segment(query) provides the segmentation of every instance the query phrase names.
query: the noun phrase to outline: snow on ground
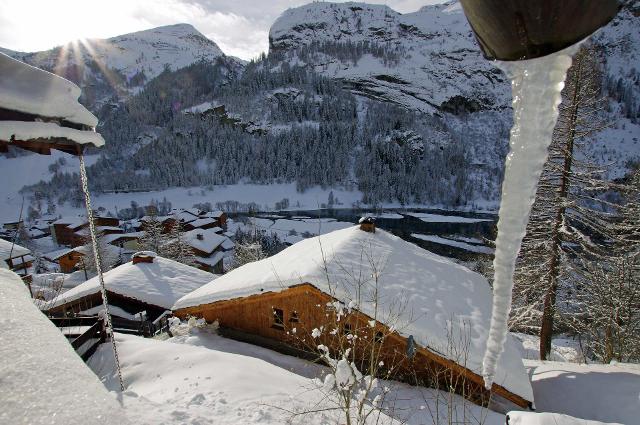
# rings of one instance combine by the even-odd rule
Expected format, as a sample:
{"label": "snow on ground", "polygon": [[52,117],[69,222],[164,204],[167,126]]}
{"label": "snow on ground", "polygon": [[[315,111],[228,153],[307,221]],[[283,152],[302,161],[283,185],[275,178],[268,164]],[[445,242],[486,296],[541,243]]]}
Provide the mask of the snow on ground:
{"label": "snow on ground", "polygon": [[521,412],[512,412],[508,415],[509,419],[508,425],[620,425],[622,424],[604,423],[604,422],[584,420],[561,414],[549,413]]}
{"label": "snow on ground", "polygon": [[493,219],[471,218],[466,217],[445,215],[425,213],[408,212],[403,214],[418,218],[425,222],[434,223],[475,223],[482,222],[495,221]]}
{"label": "snow on ground", "polygon": [[[204,329],[193,328],[189,333],[163,341],[116,334],[126,391],[122,394],[121,399],[128,416],[138,424],[274,424],[282,424],[291,419],[292,423],[309,425],[342,423],[335,412],[317,412],[294,417],[284,409],[296,412],[329,406],[322,404],[323,394],[312,378],[321,377],[325,369],[318,365],[256,346],[224,338]],[[387,381],[382,382],[391,389],[388,399],[400,421],[393,421],[387,416],[381,417],[380,424],[403,423],[410,425],[432,424],[431,415],[438,411],[442,425],[447,423],[447,400],[450,395],[439,391]],[[500,425],[504,423],[504,416],[465,402],[455,394],[452,398],[452,418],[475,417],[469,424],[478,424],[486,417],[485,425]],[[109,389],[116,390],[118,385],[113,369],[113,359],[109,344],[103,344],[88,363]]]}
{"label": "snow on ground", "polygon": [[[0,167],[2,179],[0,186],[0,223],[18,219],[22,202],[22,195],[18,193],[23,186],[37,183],[42,180],[49,181],[52,176],[48,168],[62,158],[66,159],[66,165],[60,170],[71,172],[79,170],[78,159],[68,154],[53,150],[51,155],[43,155],[33,154],[12,158],[0,157]],[[91,165],[97,161],[99,155],[87,155],[85,161],[87,166]],[[75,213],[85,211],[64,206],[59,209],[68,208]],[[26,216],[29,201],[25,201],[23,216]]]}
{"label": "snow on ground", "polygon": [[472,252],[487,254],[493,254],[494,250],[492,248],[482,245],[476,245],[464,242],[449,239],[445,238],[435,235],[427,235],[412,233],[411,236],[418,239],[434,243],[450,246]]}
{"label": "snow on ground", "polygon": [[[554,361],[579,363],[584,361],[584,356],[581,351],[578,341],[570,337],[555,337],[552,341],[552,350],[550,360]],[[523,359],[536,360],[540,358],[539,353],[539,348],[540,340],[538,336],[512,332],[511,335],[522,343],[521,353]]]}
{"label": "snow on ground", "polygon": [[77,355],[60,331],[35,307],[24,284],[14,273],[0,269],[0,356],[0,407],[0,423],[5,424],[104,424],[129,424],[116,401],[106,390],[94,374]]}
{"label": "snow on ground", "polygon": [[632,425],[640,423],[640,365],[634,364],[580,364],[560,362],[525,360],[525,364],[531,377],[536,403],[536,407],[539,411],[561,413],[583,419]]}

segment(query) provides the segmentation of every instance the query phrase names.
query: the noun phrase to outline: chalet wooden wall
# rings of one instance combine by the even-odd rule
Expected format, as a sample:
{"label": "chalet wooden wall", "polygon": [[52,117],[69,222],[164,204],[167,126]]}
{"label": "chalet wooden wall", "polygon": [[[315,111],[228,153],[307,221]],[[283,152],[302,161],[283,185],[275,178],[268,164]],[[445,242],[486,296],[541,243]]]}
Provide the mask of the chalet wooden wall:
{"label": "chalet wooden wall", "polygon": [[[314,352],[318,344],[324,344],[335,354],[338,347],[344,346],[345,328],[359,331],[355,353],[369,353],[373,339],[380,334],[385,337],[378,346],[380,351],[379,357],[385,364],[380,373],[383,377],[403,381],[414,385],[439,386],[446,390],[451,387],[458,393],[481,405],[487,405],[491,395],[484,387],[481,377],[468,369],[425,348],[416,346],[415,355],[410,359],[407,354],[408,340],[377,321],[373,328],[369,324],[371,318],[358,312],[352,313],[338,324],[339,329],[335,335],[330,334],[328,324],[336,324],[334,311],[326,305],[334,299],[309,284],[301,284],[276,293],[272,292],[182,309],[175,311],[175,315],[183,319],[191,316],[202,317],[208,322],[218,321],[221,327],[235,330],[258,337],[254,342],[262,346],[261,340],[266,338],[284,343],[298,350]],[[528,407],[529,402],[494,384],[493,393],[521,407]],[[354,358],[360,370],[364,372],[368,370],[369,358]],[[276,326],[274,315],[275,309],[282,310],[283,326]],[[315,339],[311,336],[312,329],[325,327],[322,337]]]}
{"label": "chalet wooden wall", "polygon": [[[107,290],[109,305],[117,306],[132,314],[142,311],[147,311],[147,320],[154,320],[166,310],[165,308],[145,303],[141,301],[112,292]],[[97,292],[62,305],[57,306],[49,310],[48,314],[55,317],[61,317],[70,316],[94,307],[103,305],[101,294]]]}

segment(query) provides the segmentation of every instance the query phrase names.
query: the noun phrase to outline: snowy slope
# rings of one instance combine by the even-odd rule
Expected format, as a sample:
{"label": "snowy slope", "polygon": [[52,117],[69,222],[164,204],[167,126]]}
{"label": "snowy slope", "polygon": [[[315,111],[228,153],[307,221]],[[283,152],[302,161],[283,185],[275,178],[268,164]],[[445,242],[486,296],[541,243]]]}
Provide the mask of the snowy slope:
{"label": "snowy slope", "polygon": [[[119,353],[126,389],[121,398],[126,414],[139,424],[192,424],[209,425],[245,424],[278,425],[283,424],[330,425],[345,423],[338,411],[321,409],[334,407],[327,399],[327,394],[312,378],[323,378],[326,370],[319,365],[248,344],[224,338],[207,331],[194,328],[188,333],[163,341],[117,334]],[[424,387],[417,387],[390,381],[380,383],[389,388],[388,414],[395,417],[371,415],[367,424],[389,425],[394,424],[420,425],[431,424],[444,425],[465,419],[467,424],[504,425],[504,416],[465,401],[460,397]],[[113,356],[108,345],[103,344],[88,363],[109,389],[118,389],[113,366]],[[439,422],[431,419],[439,408]],[[305,411],[311,411],[307,414],[293,415]]]}
{"label": "snowy slope", "polygon": [[85,424],[90,425],[118,423],[124,425],[129,423],[118,403],[76,353],[63,335],[34,305],[24,284],[16,274],[0,268],[0,325],[3,329],[0,333],[0,374],[1,378],[0,393],[0,424]]}
{"label": "snowy slope", "polygon": [[[433,254],[382,230],[377,230],[375,234],[362,231],[357,225],[352,227],[301,241],[272,257],[237,268],[178,300],[172,310],[224,300],[239,298],[270,291],[277,292],[297,284],[310,283],[326,293],[331,294],[346,304],[359,301],[353,276],[363,276],[362,299],[375,300],[371,292],[375,289],[378,294],[379,310],[377,316],[400,317],[398,323],[391,323],[403,337],[413,336],[417,343],[447,357],[452,355],[447,348],[449,330],[457,337],[467,336],[470,340],[467,367],[477,373],[481,370],[482,358],[485,348],[491,310],[491,290],[486,280],[480,275],[437,255]],[[500,361],[500,367],[495,382],[527,400],[533,401],[533,393],[515,342],[509,337]],[[371,317],[376,317],[373,302],[366,301],[356,308]],[[406,304],[399,312],[395,303]],[[373,274],[379,274],[377,283],[372,278]],[[330,288],[327,281],[333,282]]]}
{"label": "snowy slope", "polygon": [[433,113],[438,110],[462,110],[501,109],[509,105],[510,99],[509,85],[502,72],[483,59],[460,6],[456,3],[424,7],[415,13],[401,14],[386,6],[361,3],[339,3],[316,2],[288,10],[272,25],[269,37],[271,52],[292,52],[295,64],[295,49],[316,42],[364,42],[375,43],[400,56],[399,62],[385,64],[385,60],[366,53],[357,63],[341,60],[330,53],[320,53],[308,63],[324,75],[341,79],[356,92],[367,96],[391,101],[416,110]]}

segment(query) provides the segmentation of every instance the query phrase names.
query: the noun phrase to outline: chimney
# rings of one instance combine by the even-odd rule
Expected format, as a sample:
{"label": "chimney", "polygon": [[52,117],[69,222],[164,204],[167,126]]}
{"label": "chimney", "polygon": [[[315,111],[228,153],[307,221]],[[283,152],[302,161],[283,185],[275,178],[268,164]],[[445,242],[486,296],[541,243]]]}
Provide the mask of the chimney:
{"label": "chimney", "polygon": [[134,265],[140,263],[153,263],[154,259],[157,255],[155,252],[149,251],[140,251],[142,252],[137,252],[132,255],[132,262]]}
{"label": "chimney", "polygon": [[198,240],[202,241],[204,238],[202,233],[198,233],[196,236],[197,240]]}
{"label": "chimney", "polygon": [[359,221],[360,226],[360,230],[371,233],[375,233],[375,218],[374,218],[370,216],[363,216]]}

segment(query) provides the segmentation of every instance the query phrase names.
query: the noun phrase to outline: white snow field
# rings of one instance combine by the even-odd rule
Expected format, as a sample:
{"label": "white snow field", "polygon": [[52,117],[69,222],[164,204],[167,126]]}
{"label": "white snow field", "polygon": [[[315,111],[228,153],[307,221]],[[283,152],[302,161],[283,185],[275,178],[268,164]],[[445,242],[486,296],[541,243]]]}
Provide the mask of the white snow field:
{"label": "white snow field", "polygon": [[[215,279],[216,275],[156,255],[152,263],[141,263],[135,264],[128,262],[104,273],[104,283],[107,290],[115,293],[151,304],[169,309],[176,300]],[[46,310],[100,291],[99,277],[95,277],[61,294],[53,300],[41,307]]]}
{"label": "white snow field", "polygon": [[115,398],[108,392],[95,375],[83,362],[62,334],[34,305],[24,284],[16,274],[0,268],[0,358],[0,424],[88,424],[130,424]]}
{"label": "white snow field", "polygon": [[[352,276],[362,276],[364,294],[360,299],[373,300],[371,292],[375,289],[374,274],[378,276],[379,314],[375,314],[373,301],[364,302],[356,308],[372,317],[401,317],[393,326],[404,337],[412,335],[417,343],[450,358],[448,332],[469,340],[469,352],[466,367],[480,375],[487,336],[491,309],[491,290],[485,278],[443,257],[434,254],[380,229],[373,233],[362,231],[357,225],[317,237],[306,239],[269,258],[242,266],[220,277],[213,282],[196,290],[177,301],[172,310],[271,291],[278,292],[292,285],[310,283],[347,304],[357,300]],[[495,382],[527,400],[533,401],[533,393],[523,366],[517,343],[509,337],[499,364]],[[397,304],[407,305],[399,311]],[[331,282],[332,289],[328,287],[327,281]]]}
{"label": "white snow field", "polygon": [[524,360],[531,377],[537,408],[540,411],[566,414],[578,418],[609,423],[619,423],[627,425],[637,425],[640,421],[640,364],[581,364],[561,362]]}
{"label": "white snow field", "polygon": [[[187,333],[164,341],[140,338],[135,336],[116,334],[119,353],[126,389],[120,398],[129,418],[137,424],[217,424],[276,424],[333,425],[341,423],[339,413],[333,410],[321,411],[334,406],[326,402],[322,386],[313,379],[322,377],[325,369],[318,365],[256,346],[224,338],[203,329],[193,328]],[[377,417],[371,417],[367,424],[434,424],[430,416],[438,411],[441,425],[447,424],[447,401],[451,396],[452,416],[454,421],[467,417],[470,425],[500,425],[504,423],[504,416],[473,405],[457,396],[426,388],[416,387],[389,381],[382,381],[382,385],[389,387],[388,405],[397,419],[382,415],[377,422]],[[114,370],[113,356],[109,345],[104,343],[89,361],[89,365],[111,390],[119,389]],[[292,413],[320,410],[296,416]]]}

